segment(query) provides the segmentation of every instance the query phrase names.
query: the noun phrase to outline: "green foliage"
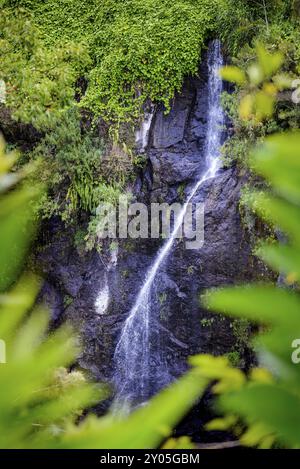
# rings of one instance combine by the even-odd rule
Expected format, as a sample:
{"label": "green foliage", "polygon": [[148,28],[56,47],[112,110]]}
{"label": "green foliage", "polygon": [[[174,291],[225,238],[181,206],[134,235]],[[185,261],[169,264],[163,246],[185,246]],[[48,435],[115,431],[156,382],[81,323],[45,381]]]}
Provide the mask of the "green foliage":
{"label": "green foliage", "polygon": [[184,436],[183,437],[175,438],[169,438],[166,442],[162,447],[162,449],[167,450],[186,449],[195,449],[195,446],[190,437]]}
{"label": "green foliage", "polygon": [[[37,25],[35,14],[29,9],[37,7],[37,2],[21,2],[23,8],[18,8],[15,2],[1,2],[6,5],[2,10],[0,25],[1,62],[0,67],[0,79],[4,80],[6,87],[6,106],[11,110],[13,118],[23,123],[32,124],[36,129],[43,130],[42,138],[32,153],[23,156],[23,160],[33,159],[38,160],[40,170],[36,173],[38,181],[33,178],[33,185],[42,180],[48,186],[48,194],[44,193],[38,204],[38,211],[44,217],[60,216],[65,223],[74,222],[82,211],[95,215],[96,209],[101,202],[110,202],[115,203],[134,171],[134,163],[140,164],[140,160],[135,158],[126,147],[119,149],[115,142],[111,152],[104,148],[103,142],[96,138],[91,130],[84,129],[80,122],[82,116],[74,108],[75,83],[92,64],[87,51],[81,40],[88,29],[84,27],[81,36],[74,35],[73,40],[66,34],[51,41],[51,34],[46,34],[42,24]],[[60,21],[63,16],[61,9],[53,8]],[[63,24],[67,29],[69,22],[64,19]]]}
{"label": "green foliage", "polygon": [[82,409],[94,404],[106,395],[105,389],[88,383],[80,372],[76,371],[69,373],[62,367],[70,365],[77,355],[76,341],[68,327],[60,328],[49,336],[45,336],[48,319],[45,312],[37,309],[30,313],[28,319],[23,318],[32,307],[37,289],[36,280],[26,278],[15,289],[1,297],[1,305],[0,336],[6,341],[8,352],[8,364],[1,365],[0,378],[1,391],[0,448],[143,448],[156,447],[171,433],[172,429],[204,389],[206,382],[195,373],[191,372],[174,385],[152,400],[147,407],[137,411],[126,419],[109,416],[100,419],[90,415],[77,426],[75,422],[82,413]]}
{"label": "green foliage", "polygon": [[171,434],[172,428],[195,402],[200,394],[202,394],[207,383],[207,379],[199,378],[198,370],[192,370],[169,388],[164,390],[150,401],[148,405],[134,412],[131,416],[124,420],[123,419],[115,420],[110,416],[98,419],[92,416],[88,418],[79,426],[75,427],[62,438],[61,447],[66,449],[75,447],[113,449],[133,449],[154,448],[159,447],[163,440]]}
{"label": "green foliage", "polygon": [[244,363],[243,357],[244,357],[247,349],[249,348],[249,344],[251,336],[251,324],[247,319],[243,318],[234,319],[231,324],[233,333],[235,340],[234,349],[227,356],[231,364],[234,366],[240,365],[241,367]]}
{"label": "green foliage", "polygon": [[230,364],[234,367],[238,367],[239,366],[241,361],[241,357],[238,351],[236,350],[229,352],[226,355],[228,359]]}
{"label": "green foliage", "polygon": [[[234,136],[226,142],[223,148],[224,163],[229,164],[236,161],[241,166],[248,166],[249,149],[255,144],[262,141],[266,136],[283,130],[299,128],[300,118],[300,108],[291,100],[291,92],[285,91],[291,88],[293,80],[299,76],[299,46],[300,40],[299,19],[293,18],[293,9],[292,2],[272,1],[263,1],[248,2],[240,0],[238,8],[236,2],[224,1],[224,8],[219,11],[224,27],[220,29],[223,40],[230,52],[232,64],[223,70],[224,79],[232,80],[236,85],[234,92],[223,97],[223,104],[234,127]],[[265,14],[263,4],[266,4],[267,22]],[[237,20],[238,27],[232,28]],[[264,48],[261,44],[268,44]],[[281,62],[280,70],[278,67]]]}
{"label": "green foliage", "polygon": [[[274,113],[275,97],[279,90],[290,87],[291,83],[289,79],[280,75],[276,75],[282,65],[284,59],[282,54],[277,51],[271,54],[259,42],[256,47],[257,62],[254,62],[247,68],[246,73],[240,68],[232,66],[225,66],[221,71],[221,76],[225,79],[233,82],[239,85],[243,85],[246,89],[242,92],[244,94],[240,100],[239,109],[240,118],[244,121],[251,120],[253,125],[271,117]],[[246,93],[248,88],[251,92]]]}
{"label": "green foliage", "polygon": [[1,410],[0,425],[1,431],[0,448],[146,448],[158,446],[171,432],[173,427],[184,414],[203,390],[206,382],[194,373],[190,373],[172,387],[153,399],[146,408],[137,411],[125,420],[108,416],[100,419],[90,415],[78,425],[75,423],[85,407],[94,404],[106,395],[103,388],[88,383],[80,372],[76,371],[69,373],[61,366],[69,366],[74,360],[77,352],[75,346],[76,342],[68,327],[61,328],[49,336],[45,336],[47,324],[47,314],[37,309],[24,321],[24,316],[32,306],[37,288],[36,281],[27,279],[12,291],[1,298],[1,310],[0,335],[6,342],[8,350],[8,363],[1,366],[0,378],[1,392]]}
{"label": "green foliage", "polygon": [[[206,429],[210,431],[234,431],[239,438],[242,445],[247,446],[255,446],[259,448],[270,448],[276,440],[276,435],[271,426],[267,423],[258,417],[258,421],[250,418],[248,422],[250,422],[249,427],[245,430],[244,422],[240,419],[242,412],[238,409],[233,409],[226,406],[226,402],[231,402],[231,398],[237,396],[242,396],[245,389],[259,389],[263,387],[270,387],[270,391],[273,384],[273,379],[269,371],[261,368],[253,368],[247,377],[240,369],[233,366],[230,362],[230,357],[214,357],[210,355],[199,355],[191,358],[190,361],[192,365],[198,368],[203,376],[217,382],[213,386],[212,390],[218,397],[218,408],[219,412],[226,412],[225,416],[217,418],[211,421],[206,425]],[[262,414],[265,415],[269,410],[269,406],[266,402],[273,398],[271,393],[257,405],[259,409],[266,406]],[[241,399],[239,403],[242,409],[246,407],[245,403],[241,404]],[[244,395],[246,400],[248,395]]]}
{"label": "green foliage", "polygon": [[[250,150],[254,145],[264,141],[264,138],[269,135],[281,130],[282,119],[283,117],[282,113],[278,109],[278,115],[281,114],[281,118],[272,115],[264,116],[264,122],[261,121],[261,112],[252,98],[253,88],[245,82],[242,87],[236,88],[233,93],[224,92],[222,95],[222,103],[224,110],[228,116],[233,126],[234,131],[234,135],[224,143],[221,150],[222,154],[222,159],[225,166],[229,166],[233,163],[237,163],[240,168],[248,168],[251,163],[249,160]],[[224,77],[230,79],[230,68],[226,67],[222,72]],[[274,96],[270,96],[271,102],[271,107],[275,105]],[[253,111],[253,115],[249,116],[244,114]],[[245,103],[250,105],[246,110]],[[243,99],[243,107],[239,104]],[[231,79],[236,80],[233,74]],[[250,95],[250,99],[248,103],[248,95]],[[293,118],[291,115],[291,125]],[[276,107],[279,105],[276,102]],[[242,110],[242,116],[240,113]]]}
{"label": "green foliage", "polygon": [[5,105],[12,111],[12,115],[16,120],[33,124],[36,129],[47,129],[60,119],[74,100],[74,84],[79,74],[83,72],[89,63],[89,58],[85,49],[81,44],[64,40],[54,46],[46,46],[40,31],[34,23],[33,17],[22,9],[2,9],[0,20],[0,44],[1,50],[0,77],[6,84],[6,100]]}
{"label": "green foliage", "polygon": [[[272,137],[248,160],[249,147],[281,128],[299,128],[300,110],[288,101],[279,102],[278,96],[299,71],[300,48],[298,19],[291,1],[201,0],[168,0],[87,1],[67,0],[39,2],[29,0],[11,1],[1,2],[0,34],[1,54],[0,75],[7,87],[7,104],[16,120],[34,125],[37,129],[48,130],[30,158],[43,161],[37,176],[31,176],[31,186],[20,184],[21,172],[7,173],[16,160],[1,147],[0,162],[0,291],[0,337],[7,342],[8,363],[0,369],[0,413],[0,447],[35,448],[145,448],[158,446],[202,392],[208,380],[218,380],[213,390],[222,397],[217,402],[225,417],[209,423],[210,430],[233,428],[244,445],[270,447],[274,442],[293,447],[300,447],[299,409],[300,381],[298,367],[291,362],[291,345],[300,327],[298,282],[300,273],[299,235],[300,187],[298,147],[300,143],[299,133]],[[257,249],[261,258],[284,275],[286,284],[294,286],[293,290],[260,285],[215,291],[206,298],[206,304],[212,309],[235,317],[234,331],[244,345],[250,321],[262,324],[263,331],[255,343],[263,358],[276,368],[274,373],[255,368],[247,377],[239,369],[233,369],[225,358],[198,356],[190,360],[195,369],[129,417],[116,420],[110,415],[100,419],[91,415],[76,424],[84,409],[104,397],[104,389],[87,383],[81,372],[68,373],[67,368],[77,357],[76,341],[67,327],[47,335],[47,315],[33,304],[38,288],[36,280],[29,276],[17,281],[35,229],[33,207],[38,204],[45,216],[59,215],[64,221],[73,221],[80,209],[93,213],[101,201],[116,202],[136,161],[129,150],[116,141],[107,154],[102,143],[79,125],[79,116],[73,111],[66,113],[74,104],[74,84],[84,74],[89,80],[87,91],[80,104],[93,112],[96,119],[101,116],[118,128],[119,124],[138,118],[147,99],[163,102],[167,111],[175,91],[179,90],[185,75],[197,73],[200,55],[206,39],[216,31],[236,58],[223,72],[224,78],[233,80],[237,86],[235,93],[225,98],[236,136],[224,146],[224,157],[228,163],[237,160],[251,163],[251,169],[267,179],[273,191],[249,193],[243,202],[273,226],[279,226],[289,239],[287,244],[263,244]],[[98,220],[96,215],[91,220],[87,240],[90,247],[95,245]],[[166,448],[191,447],[189,439],[171,440],[164,444]],[[32,190],[37,181],[48,184],[49,195],[40,200],[38,190]],[[234,349],[228,359],[237,364],[238,353]],[[202,326],[210,326],[212,319],[204,318]],[[259,45],[266,40],[268,49]],[[83,234],[75,238],[81,243]]]}
{"label": "green foliage", "polygon": [[68,365],[73,361],[75,354],[75,340],[70,337],[70,330],[66,328],[59,330],[46,339],[45,334],[48,321],[47,313],[36,308],[28,318],[24,319],[28,311],[32,308],[37,290],[37,282],[33,279],[26,278],[12,291],[2,296],[1,301],[1,315],[0,334],[7,347],[7,363],[1,367],[0,378],[2,392],[0,425],[1,429],[0,448],[49,447],[48,439],[53,439],[56,433],[62,432],[66,423],[73,420],[80,414],[80,410],[100,398],[94,387],[83,380],[72,390],[69,386],[64,385],[62,391],[57,392],[57,383],[55,377],[56,369]]}

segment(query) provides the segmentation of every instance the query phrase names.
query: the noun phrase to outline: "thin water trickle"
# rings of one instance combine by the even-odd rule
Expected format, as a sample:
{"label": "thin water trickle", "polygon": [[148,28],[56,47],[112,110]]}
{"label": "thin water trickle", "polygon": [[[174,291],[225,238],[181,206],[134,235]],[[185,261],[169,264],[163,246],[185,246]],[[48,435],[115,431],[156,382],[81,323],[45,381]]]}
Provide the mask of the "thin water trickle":
{"label": "thin water trickle", "polygon": [[204,182],[215,177],[220,167],[219,149],[221,144],[224,121],[224,116],[220,101],[220,97],[222,90],[222,82],[218,72],[223,63],[220,42],[216,40],[211,43],[208,53],[208,119],[205,149],[206,169],[193,188],[176,220],[170,237],[161,248],[146,275],[145,280],[138,294],[135,302],[123,326],[114,354],[115,371],[114,376],[114,382],[116,389],[115,407],[122,409],[145,402],[152,394],[170,380],[169,373],[161,348],[157,313],[153,304],[153,291],[157,273],[170,254],[177,233],[182,224],[189,204]]}

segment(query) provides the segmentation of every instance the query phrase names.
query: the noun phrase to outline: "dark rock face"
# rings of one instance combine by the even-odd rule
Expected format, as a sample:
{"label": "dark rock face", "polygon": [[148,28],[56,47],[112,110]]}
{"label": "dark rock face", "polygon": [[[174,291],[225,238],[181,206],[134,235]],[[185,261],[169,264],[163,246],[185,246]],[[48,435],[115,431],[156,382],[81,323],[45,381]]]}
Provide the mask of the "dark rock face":
{"label": "dark rock face", "polygon": [[[260,276],[264,269],[251,254],[251,245],[242,225],[239,213],[239,194],[246,177],[233,168],[221,170],[216,178],[207,182],[195,197],[194,202],[205,202],[205,242],[200,250],[188,250],[181,240],[176,241],[169,257],[158,273],[155,284],[155,298],[159,312],[160,343],[172,378],[176,377],[186,369],[187,356],[201,352],[220,354],[233,351],[236,341],[230,320],[209,314],[200,306],[199,296],[205,289],[222,285],[250,281]],[[147,269],[152,263],[161,244],[159,240],[144,239],[132,240],[119,240],[118,252],[114,259],[109,249],[103,249],[101,254],[94,252],[83,255],[74,247],[72,234],[53,224],[48,228],[50,241],[39,254],[38,261],[46,277],[44,299],[52,306],[54,321],[70,320],[80,332],[83,342],[83,351],[79,361],[80,365],[91,372],[96,379],[110,381],[112,373],[112,359],[116,342],[124,322],[142,285]],[[200,78],[187,80],[180,95],[176,97],[170,114],[165,115],[163,109],[158,109],[152,126],[148,151],[148,166],[135,184],[137,200],[167,202],[182,201],[203,170],[207,106],[206,72],[204,68],[200,70]]]}

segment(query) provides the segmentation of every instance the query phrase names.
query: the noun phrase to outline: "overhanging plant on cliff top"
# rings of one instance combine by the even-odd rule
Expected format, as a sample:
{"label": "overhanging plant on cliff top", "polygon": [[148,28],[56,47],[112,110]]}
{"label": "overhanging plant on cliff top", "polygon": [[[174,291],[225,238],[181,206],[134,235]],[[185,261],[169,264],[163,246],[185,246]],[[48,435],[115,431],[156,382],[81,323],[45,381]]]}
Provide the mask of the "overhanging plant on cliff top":
{"label": "overhanging plant on cliff top", "polygon": [[82,43],[65,40],[59,44],[50,46],[46,45],[44,36],[34,22],[34,17],[25,10],[16,8],[12,9],[1,8],[0,23],[0,78],[5,84],[6,92],[5,99],[3,104],[11,111],[13,118],[24,123],[33,125],[36,129],[47,130],[60,120],[64,113],[74,102],[75,83],[77,79],[84,71],[90,62],[87,50]]}

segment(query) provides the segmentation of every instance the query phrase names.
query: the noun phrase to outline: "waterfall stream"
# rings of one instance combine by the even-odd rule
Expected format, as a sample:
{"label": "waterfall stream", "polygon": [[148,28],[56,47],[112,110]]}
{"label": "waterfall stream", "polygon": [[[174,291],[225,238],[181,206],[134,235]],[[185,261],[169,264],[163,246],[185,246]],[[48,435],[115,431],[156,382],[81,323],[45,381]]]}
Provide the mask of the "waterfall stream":
{"label": "waterfall stream", "polygon": [[164,359],[160,343],[159,320],[153,299],[157,274],[171,252],[177,232],[182,225],[188,205],[205,181],[215,177],[220,166],[219,150],[221,143],[224,121],[224,116],[220,102],[220,97],[222,90],[222,82],[218,72],[223,63],[220,42],[216,40],[211,43],[208,52],[208,91],[207,130],[205,148],[206,169],[192,189],[179,215],[176,219],[171,235],[159,251],[153,263],[146,274],[144,282],[138,294],[134,304],[123,326],[114,354],[114,361],[115,365],[114,380],[116,388],[116,402],[118,407],[122,408],[143,403],[157,390],[170,381],[169,371]]}

